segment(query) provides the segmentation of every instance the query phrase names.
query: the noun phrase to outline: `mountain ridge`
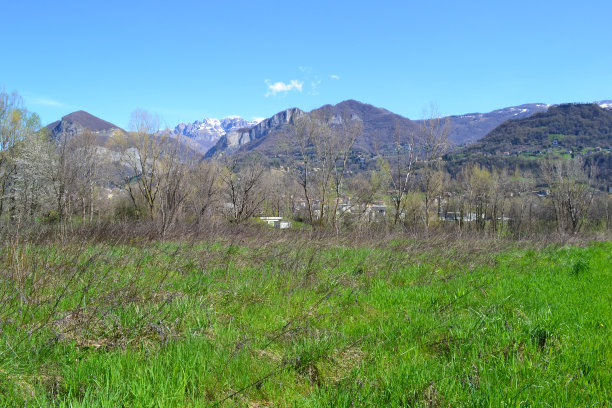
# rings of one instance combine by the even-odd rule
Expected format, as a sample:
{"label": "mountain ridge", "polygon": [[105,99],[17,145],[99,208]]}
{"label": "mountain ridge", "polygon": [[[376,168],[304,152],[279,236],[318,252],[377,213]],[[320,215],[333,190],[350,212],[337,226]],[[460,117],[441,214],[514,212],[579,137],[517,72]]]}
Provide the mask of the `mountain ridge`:
{"label": "mountain ridge", "polygon": [[[355,148],[371,155],[377,154],[380,149],[384,149],[393,143],[393,135],[397,127],[401,131],[409,131],[414,130],[423,122],[419,120],[412,120],[383,108],[350,99],[334,105],[328,104],[307,112],[294,108],[305,114],[318,114],[322,116],[336,117],[349,115],[360,119],[363,123],[363,134],[355,143]],[[457,145],[477,140],[482,137],[496,126],[508,119],[528,116],[536,112],[547,109],[548,105],[539,104],[527,104],[495,110],[487,113],[474,113],[462,115],[448,116],[449,124],[449,140],[452,144]],[[251,149],[275,156],[274,145],[284,144],[280,137],[280,126],[269,127],[271,134],[269,135],[264,131],[241,130],[220,138],[216,145],[205,154],[207,158],[217,155],[228,149],[227,154],[231,154],[238,151],[246,152]],[[272,118],[282,115],[286,110],[275,114]],[[287,124],[281,120],[278,124]]]}
{"label": "mountain ridge", "polygon": [[599,178],[610,181],[612,174],[612,112],[605,100],[596,103],[584,104],[566,104],[552,105],[547,111],[537,113],[529,117],[505,121],[480,140],[449,154],[445,157],[449,171],[453,174],[457,173],[467,162],[482,165],[488,168],[497,167],[505,167],[510,171],[516,168],[528,169],[535,172],[537,168],[538,159],[561,157],[581,157],[596,165],[601,173]]}
{"label": "mountain ridge", "polygon": [[306,113],[298,108],[289,108],[276,114],[269,118],[263,120],[251,128],[235,129],[222,136],[215,145],[205,154],[204,158],[211,158],[222,153],[230,154],[239,150],[248,144],[268,136],[273,132],[278,131],[285,125],[293,122],[294,118]]}
{"label": "mountain ridge", "polygon": [[73,136],[87,129],[94,132],[99,143],[105,143],[112,135],[116,131],[126,132],[122,128],[110,122],[106,121],[83,110],[79,110],[61,117],[61,119],[51,123],[43,128],[49,132],[52,137],[57,138],[62,134]]}
{"label": "mountain ridge", "polygon": [[480,151],[491,154],[501,151],[511,153],[522,151],[526,148],[531,149],[540,149],[549,148],[553,145],[569,149],[573,147],[585,145],[604,145],[606,140],[610,142],[612,134],[612,110],[600,106],[605,104],[592,103],[588,104],[568,104],[553,105],[545,112],[537,113],[527,118],[510,120],[501,124],[476,143],[465,147],[462,151]]}
{"label": "mountain ridge", "polygon": [[[248,152],[252,149],[273,156],[277,154],[281,146],[287,147],[288,140],[283,139],[283,127],[292,122],[299,115],[315,113],[337,118],[343,115],[350,115],[363,121],[364,133],[355,144],[355,148],[363,152],[374,155],[381,149],[393,142],[393,133],[397,127],[403,131],[414,129],[420,124],[421,120],[412,120],[385,109],[351,99],[335,104],[326,104],[307,113],[298,108],[289,108],[259,122],[248,121],[238,116],[229,116],[222,119],[207,118],[189,123],[180,123],[169,131],[174,138],[182,137],[184,143],[208,158],[223,154],[232,154],[237,151]],[[474,143],[481,139],[498,126],[510,119],[519,119],[529,117],[536,113],[548,110],[551,105],[536,103],[498,109],[489,112],[447,116],[449,123],[449,141],[455,145]],[[61,133],[74,134],[86,129],[93,131],[102,145],[116,131],[126,132],[122,128],[82,110],[67,115],[45,127],[55,138]],[[595,103],[605,108],[612,108],[612,100],[602,100]]]}

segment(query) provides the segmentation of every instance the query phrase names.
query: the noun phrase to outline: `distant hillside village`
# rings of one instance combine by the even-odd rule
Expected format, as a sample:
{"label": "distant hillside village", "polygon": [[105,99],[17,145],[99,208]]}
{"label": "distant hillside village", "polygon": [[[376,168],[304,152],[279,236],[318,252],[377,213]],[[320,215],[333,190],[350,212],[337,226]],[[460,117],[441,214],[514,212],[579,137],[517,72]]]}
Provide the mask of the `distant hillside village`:
{"label": "distant hillside village", "polygon": [[14,225],[70,225],[74,223],[150,222],[162,233],[182,225],[194,225],[202,228],[215,223],[259,223],[280,229],[349,229],[382,228],[407,230],[460,229],[499,233],[530,233],[534,231],[559,231],[567,233],[610,228],[612,111],[597,104],[527,105],[481,114],[441,117],[433,110],[427,119],[413,121],[382,109],[351,100],[306,112],[292,108],[260,122],[248,122],[236,117],[219,120],[208,119],[162,131],[158,117],[142,110],[133,112],[128,131],[83,111],[74,112],[43,128],[36,115],[26,109],[18,95],[2,93],[0,184],[0,217]]}

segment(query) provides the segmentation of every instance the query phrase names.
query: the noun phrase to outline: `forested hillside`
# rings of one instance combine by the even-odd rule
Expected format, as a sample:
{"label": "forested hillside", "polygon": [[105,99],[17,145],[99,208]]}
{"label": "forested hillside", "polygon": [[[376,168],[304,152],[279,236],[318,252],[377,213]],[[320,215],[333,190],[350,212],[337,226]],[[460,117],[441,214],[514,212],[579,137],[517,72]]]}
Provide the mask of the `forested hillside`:
{"label": "forested hillside", "polygon": [[479,141],[460,150],[446,156],[449,169],[453,174],[463,165],[468,162],[481,164],[487,167],[503,167],[511,169],[518,167],[537,171],[539,165],[537,159],[560,157],[572,158],[581,157],[590,163],[596,164],[599,170],[599,177],[603,182],[610,180],[611,170],[610,151],[612,144],[612,110],[603,108],[596,104],[564,104],[550,107],[546,112],[537,113],[527,118],[506,121],[500,125]]}

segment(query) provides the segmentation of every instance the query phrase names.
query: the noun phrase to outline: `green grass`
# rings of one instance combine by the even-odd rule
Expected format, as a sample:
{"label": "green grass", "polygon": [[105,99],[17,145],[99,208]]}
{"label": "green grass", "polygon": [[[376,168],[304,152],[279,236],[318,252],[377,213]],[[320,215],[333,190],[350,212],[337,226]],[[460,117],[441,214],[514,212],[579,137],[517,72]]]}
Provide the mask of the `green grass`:
{"label": "green grass", "polygon": [[436,242],[397,240],[379,245],[336,245],[324,242],[285,242],[280,239],[262,242],[156,243],[141,245],[19,245],[3,247],[0,259],[3,276],[0,285],[0,406],[116,407],[121,406],[277,406],[322,407],[383,406],[610,406],[612,383],[611,311],[612,297],[612,242],[593,243],[585,247],[565,247],[479,241],[449,244],[445,250]]}

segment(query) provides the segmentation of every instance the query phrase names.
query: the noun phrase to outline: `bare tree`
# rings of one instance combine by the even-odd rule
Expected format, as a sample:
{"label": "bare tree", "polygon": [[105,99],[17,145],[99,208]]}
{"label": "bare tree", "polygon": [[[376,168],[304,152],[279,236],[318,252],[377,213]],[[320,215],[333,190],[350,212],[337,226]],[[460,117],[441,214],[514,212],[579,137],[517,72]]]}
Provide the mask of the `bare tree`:
{"label": "bare tree", "polygon": [[[500,171],[494,168],[490,171],[487,169],[477,165],[468,165],[462,171],[461,176],[462,184],[464,191],[464,198],[468,205],[468,212],[461,216],[470,220],[476,228],[482,231],[488,226],[493,232],[497,232],[500,226],[503,227],[510,202],[510,195],[508,194],[509,184],[507,177],[504,171]],[[522,205],[522,203],[514,203],[517,204]]]}
{"label": "bare tree", "polygon": [[420,184],[424,195],[425,227],[428,228],[430,224],[430,216],[434,204],[435,198],[439,196],[443,185],[444,176],[442,172],[442,155],[447,151],[448,147],[449,119],[441,117],[435,105],[432,105],[427,118],[421,121],[418,131],[419,147],[418,156],[421,161],[420,176]]}
{"label": "bare tree", "polygon": [[383,171],[389,174],[388,180],[391,193],[391,202],[393,206],[393,224],[397,225],[400,220],[401,215],[405,213],[406,205],[405,196],[409,189],[418,159],[416,152],[416,139],[415,130],[402,128],[400,124],[396,121],[393,137],[393,151],[388,157],[384,158],[380,151],[381,161],[379,165]]}
{"label": "bare tree", "polygon": [[54,163],[55,165],[51,173],[51,183],[54,189],[57,215],[62,235],[66,233],[66,227],[65,223],[71,212],[71,198],[74,197],[70,194],[75,186],[78,173],[78,169],[75,161],[73,157],[72,142],[73,135],[66,132],[60,132],[54,141],[56,150],[56,154]]}
{"label": "bare tree", "polygon": [[510,218],[508,225],[514,233],[526,232],[531,231],[533,224],[534,207],[536,204],[537,197],[533,192],[535,188],[536,182],[533,176],[529,173],[522,172],[517,168],[514,173],[512,179],[508,180],[508,188],[510,196],[508,199],[508,217]]}
{"label": "bare tree", "polygon": [[92,223],[94,215],[95,197],[96,189],[99,183],[99,170],[104,157],[98,154],[96,142],[96,136],[90,129],[86,129],[81,132],[72,136],[69,142],[69,148],[68,150],[69,160],[75,171],[75,185],[72,193],[75,195],[75,200],[80,202],[83,222],[87,219]]}
{"label": "bare tree", "polygon": [[196,159],[191,151],[186,151],[182,145],[180,137],[176,139],[169,138],[165,141],[164,152],[159,163],[160,167],[160,189],[161,193],[159,206],[160,210],[161,233],[164,235],[169,227],[175,222],[189,194],[189,189],[187,184],[189,181],[188,175],[189,169],[193,164]]}
{"label": "bare tree", "polygon": [[224,186],[225,201],[223,204],[223,213],[228,220],[235,223],[241,223],[251,218],[260,210],[260,206],[264,200],[264,195],[260,189],[264,168],[258,160],[250,160],[239,169],[237,158],[227,158],[221,173],[221,180]]}
{"label": "bare tree", "polygon": [[367,223],[378,219],[375,214],[370,211],[372,205],[379,199],[381,194],[386,186],[388,185],[387,174],[378,170],[374,170],[368,173],[360,173],[350,178],[347,182],[349,192],[351,196],[351,205],[350,209],[352,213],[357,215],[358,220]]}
{"label": "bare tree", "polygon": [[330,151],[331,155],[329,163],[332,167],[332,178],[335,198],[334,205],[332,212],[332,224],[338,231],[338,210],[340,201],[343,195],[344,181],[347,170],[349,158],[355,143],[363,131],[363,122],[359,117],[350,115],[347,111],[339,115],[335,115],[331,117],[332,124],[330,135]]}
{"label": "bare tree", "polygon": [[322,226],[327,222],[337,227],[338,208],[343,192],[343,184],[349,162],[350,154],[355,142],[362,132],[363,126],[361,120],[357,117],[351,116],[347,113],[335,114],[328,112],[320,112],[306,115],[296,119],[290,131],[291,135],[297,146],[299,159],[293,162],[293,170],[302,189],[306,202],[309,221]]}
{"label": "bare tree", "polygon": [[129,135],[115,134],[115,140],[120,145],[122,152],[121,161],[127,171],[124,176],[128,193],[136,211],[140,212],[140,203],[143,203],[150,218],[154,219],[159,208],[158,204],[160,188],[162,181],[162,173],[161,162],[164,148],[168,139],[168,133],[158,134],[161,122],[158,116],[139,109],[132,113],[130,121],[130,131]]}
{"label": "bare tree", "polygon": [[220,184],[219,174],[221,169],[218,163],[214,161],[199,161],[190,168],[188,176],[189,178],[188,184],[192,192],[187,196],[188,206],[195,216],[196,223],[200,226],[206,216],[219,200]]}
{"label": "bare tree", "polygon": [[591,185],[595,177],[594,168],[586,168],[584,161],[579,159],[574,159],[570,160],[563,160],[547,161],[543,162],[541,166],[544,178],[549,186],[551,193],[551,198],[558,229],[573,233],[578,232],[582,226],[593,200],[594,194],[594,190]]}
{"label": "bare tree", "polygon": [[285,171],[281,169],[271,168],[264,172],[262,179],[261,188],[266,193],[263,208],[265,215],[280,216],[285,216],[292,215],[292,202],[291,195],[293,178]]}
{"label": "bare tree", "polygon": [[[314,154],[313,141],[319,139],[322,131],[321,123],[312,119],[310,115],[305,115],[296,118],[293,124],[289,129],[289,133],[288,138],[295,141],[296,146],[298,153],[298,159],[292,161],[292,169],[301,188],[305,199],[308,221],[313,225],[315,218],[314,210],[315,192],[315,183],[314,176],[317,169],[315,165],[317,159]],[[291,154],[291,150],[286,153]]]}

